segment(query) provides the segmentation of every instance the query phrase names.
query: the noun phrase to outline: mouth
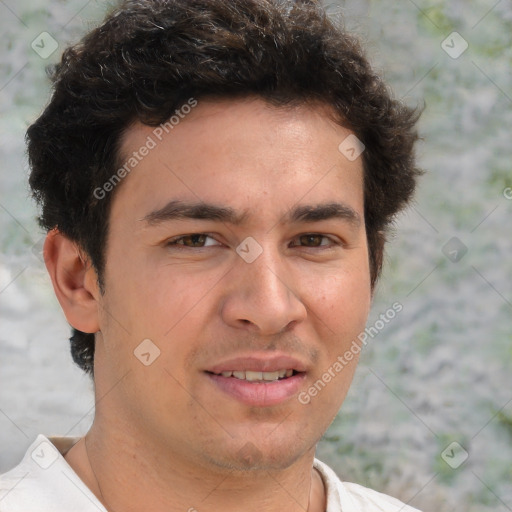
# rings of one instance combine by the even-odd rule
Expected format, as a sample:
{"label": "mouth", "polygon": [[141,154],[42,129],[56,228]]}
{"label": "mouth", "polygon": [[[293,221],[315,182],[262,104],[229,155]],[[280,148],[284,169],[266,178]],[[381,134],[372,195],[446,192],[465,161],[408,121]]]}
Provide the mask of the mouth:
{"label": "mouth", "polygon": [[220,373],[206,372],[209,373],[227,378],[233,378],[246,381],[259,383],[272,382],[289,378],[299,373],[293,369],[281,369],[283,370],[271,371],[259,371],[243,370],[223,371]]}
{"label": "mouth", "polygon": [[297,359],[284,356],[270,358],[266,355],[255,354],[250,357],[233,359],[210,368],[204,372],[216,389],[226,396],[245,405],[264,407],[279,405],[289,400],[299,392],[304,383],[306,376],[306,366]]}

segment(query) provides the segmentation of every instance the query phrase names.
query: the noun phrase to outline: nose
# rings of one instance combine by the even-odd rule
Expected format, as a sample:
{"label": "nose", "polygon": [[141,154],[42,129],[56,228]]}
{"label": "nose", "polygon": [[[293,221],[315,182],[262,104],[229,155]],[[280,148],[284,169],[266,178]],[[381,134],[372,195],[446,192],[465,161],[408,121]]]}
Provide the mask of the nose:
{"label": "nose", "polygon": [[230,273],[231,284],[222,304],[222,316],[225,323],[233,327],[249,329],[261,336],[277,334],[286,330],[294,323],[299,323],[307,317],[307,310],[299,295],[299,284],[296,278],[292,279],[291,270],[285,261],[274,251],[266,248],[254,262],[248,263],[240,257],[235,263],[236,268]]}

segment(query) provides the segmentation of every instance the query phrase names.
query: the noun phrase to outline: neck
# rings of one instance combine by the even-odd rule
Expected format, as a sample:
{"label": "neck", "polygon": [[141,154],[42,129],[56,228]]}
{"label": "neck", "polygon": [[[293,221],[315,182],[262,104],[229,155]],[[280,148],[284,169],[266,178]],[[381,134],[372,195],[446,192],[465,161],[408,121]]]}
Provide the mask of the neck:
{"label": "neck", "polygon": [[314,449],[307,453],[284,470],[250,470],[242,471],[223,468],[197,460],[186,459],[164,447],[155,446],[150,440],[144,442],[141,436],[129,436],[126,429],[104,430],[95,422],[89,433],[66,454],[66,460],[107,509],[112,512],[127,512],[145,510],[164,512],[238,512],[243,504],[244,512],[325,512],[325,493],[321,478],[313,468]]}

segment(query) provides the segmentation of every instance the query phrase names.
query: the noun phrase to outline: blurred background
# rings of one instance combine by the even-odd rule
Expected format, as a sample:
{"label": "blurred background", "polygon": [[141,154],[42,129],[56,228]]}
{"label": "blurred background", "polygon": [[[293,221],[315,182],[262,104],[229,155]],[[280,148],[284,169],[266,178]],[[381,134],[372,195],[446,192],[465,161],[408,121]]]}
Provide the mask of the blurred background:
{"label": "blurred background", "polygon": [[[512,86],[512,0],[349,0],[325,3],[331,16],[363,39],[374,67],[383,74],[398,98],[413,106],[426,106],[420,125],[422,140],[417,150],[421,167],[427,170],[412,207],[397,219],[394,235],[388,244],[385,271],[378,286],[368,326],[377,326],[378,317],[398,301],[404,308],[366,343],[355,380],[340,413],[318,447],[318,457],[334,467],[341,477],[393,495],[423,510],[479,512],[512,510]],[[108,4],[97,0],[0,0],[0,12],[0,222],[0,473],[17,464],[37,434],[79,436],[87,431],[94,414],[91,380],[72,364],[68,344],[70,331],[55,298],[41,258],[43,234],[35,222],[36,210],[28,192],[24,132],[46,104],[50,91],[44,67],[58,60],[63,48],[101,20]]]}

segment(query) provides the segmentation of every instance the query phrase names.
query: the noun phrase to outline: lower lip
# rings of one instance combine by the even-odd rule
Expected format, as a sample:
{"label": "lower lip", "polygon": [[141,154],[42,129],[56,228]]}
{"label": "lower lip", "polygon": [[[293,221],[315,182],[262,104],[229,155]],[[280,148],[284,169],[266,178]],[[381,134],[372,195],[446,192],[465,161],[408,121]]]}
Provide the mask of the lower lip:
{"label": "lower lip", "polygon": [[287,378],[275,381],[265,382],[252,382],[232,377],[225,377],[207,372],[207,376],[225,393],[247,405],[264,407],[276,405],[280,404],[294,396],[299,390],[302,385],[305,378],[305,373],[299,373]]}

